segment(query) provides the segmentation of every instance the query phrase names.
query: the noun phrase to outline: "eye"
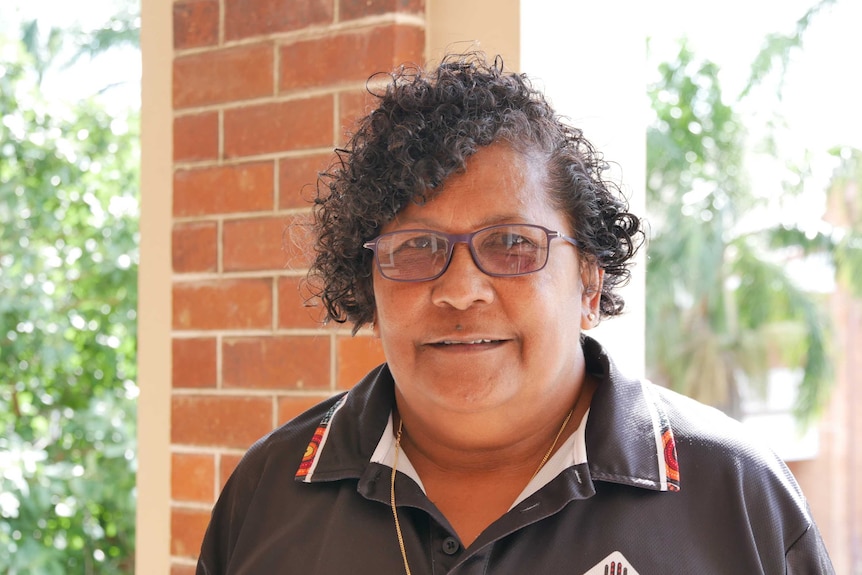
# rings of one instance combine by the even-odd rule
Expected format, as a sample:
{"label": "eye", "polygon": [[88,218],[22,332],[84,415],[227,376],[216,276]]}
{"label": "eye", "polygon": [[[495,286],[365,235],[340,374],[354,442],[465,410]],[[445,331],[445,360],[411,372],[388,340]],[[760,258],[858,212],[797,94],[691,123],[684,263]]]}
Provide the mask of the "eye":
{"label": "eye", "polygon": [[505,234],[504,242],[507,247],[512,248],[517,247],[521,247],[534,246],[535,244],[531,239],[521,235],[511,233],[509,234]]}
{"label": "eye", "polygon": [[437,238],[434,236],[420,236],[409,239],[402,246],[417,249],[434,249],[437,244]]}
{"label": "eye", "polygon": [[536,243],[530,237],[511,231],[500,231],[489,235],[482,243],[483,248],[496,251],[503,250],[510,251],[514,250],[533,249],[536,247]]}
{"label": "eye", "polygon": [[411,232],[407,232],[403,234],[394,234],[392,237],[392,251],[396,253],[405,253],[421,251],[434,252],[446,248],[446,244],[445,240],[434,234],[427,234]]}
{"label": "eye", "polygon": [[437,238],[430,235],[426,235],[424,236],[408,236],[402,241],[398,242],[397,250],[425,250],[429,249],[433,250],[437,245]]}

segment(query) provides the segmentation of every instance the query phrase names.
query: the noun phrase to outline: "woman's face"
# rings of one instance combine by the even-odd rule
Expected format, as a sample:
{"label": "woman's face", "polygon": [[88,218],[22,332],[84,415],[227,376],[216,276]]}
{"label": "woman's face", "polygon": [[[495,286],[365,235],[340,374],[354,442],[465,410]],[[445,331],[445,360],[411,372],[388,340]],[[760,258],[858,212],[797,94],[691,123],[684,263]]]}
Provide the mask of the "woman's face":
{"label": "woman's face", "polygon": [[[373,284],[376,303],[375,325],[400,396],[414,410],[430,413],[515,413],[527,406],[540,407],[570,396],[583,374],[583,357],[579,343],[580,327],[590,325],[585,316],[597,308],[599,294],[594,289],[586,293],[583,285],[596,284],[601,279],[597,268],[580,269],[578,249],[562,239],[553,239],[546,267],[536,273],[512,277],[490,277],[477,268],[466,244],[456,244],[449,268],[437,279],[413,283],[397,282],[382,278],[375,266]],[[526,156],[505,145],[497,144],[481,149],[467,160],[466,171],[450,176],[434,199],[421,206],[410,203],[380,233],[419,228],[458,234],[472,232],[494,224],[511,223],[535,224],[572,236],[566,216],[551,205],[544,184],[546,169],[543,162]]]}

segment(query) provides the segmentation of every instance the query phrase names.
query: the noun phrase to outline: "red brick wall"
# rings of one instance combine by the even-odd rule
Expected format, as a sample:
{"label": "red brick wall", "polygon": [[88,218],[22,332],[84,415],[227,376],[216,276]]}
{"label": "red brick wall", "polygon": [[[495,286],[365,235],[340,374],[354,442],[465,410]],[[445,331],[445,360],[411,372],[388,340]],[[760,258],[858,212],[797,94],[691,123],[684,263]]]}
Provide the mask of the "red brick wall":
{"label": "red brick wall", "polygon": [[174,155],[172,261],[173,266],[171,456],[171,553],[173,574],[191,573],[214,499],[244,451],[260,436],[329,395],[349,386],[383,358],[376,341],[365,332],[351,339],[348,328],[323,328],[318,324],[319,310],[304,307],[298,289],[308,263],[308,252],[283,239],[288,223],[306,216],[315,175],[328,162],[332,149],[344,141],[343,133],[363,107],[365,78],[402,62],[424,62],[425,0],[176,0],[173,6],[173,151]]}

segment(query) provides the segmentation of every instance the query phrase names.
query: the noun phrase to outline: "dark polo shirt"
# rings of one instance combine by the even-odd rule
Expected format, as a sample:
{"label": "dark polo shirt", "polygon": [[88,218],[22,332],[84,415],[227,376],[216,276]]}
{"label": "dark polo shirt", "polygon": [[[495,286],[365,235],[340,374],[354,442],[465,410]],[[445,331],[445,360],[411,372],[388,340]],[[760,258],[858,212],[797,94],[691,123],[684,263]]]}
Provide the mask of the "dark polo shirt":
{"label": "dark polo shirt", "polygon": [[[414,478],[402,471],[403,459],[399,459],[396,489],[400,523],[412,574],[496,575],[557,574],[645,575],[650,574],[792,575],[834,573],[823,543],[796,482],[781,460],[749,437],[745,428],[719,412],[667,390],[620,374],[599,344],[588,337],[583,342],[588,370],[601,380],[581,429],[548,463],[544,478],[466,548]],[[384,363],[348,392],[326,401],[262,438],[249,450],[226,485],[214,509],[197,568],[197,574],[317,574],[396,574],[405,572],[390,506],[390,467],[380,455],[391,441],[391,415],[394,399],[392,376]],[[585,449],[585,460],[559,453],[580,442]]]}

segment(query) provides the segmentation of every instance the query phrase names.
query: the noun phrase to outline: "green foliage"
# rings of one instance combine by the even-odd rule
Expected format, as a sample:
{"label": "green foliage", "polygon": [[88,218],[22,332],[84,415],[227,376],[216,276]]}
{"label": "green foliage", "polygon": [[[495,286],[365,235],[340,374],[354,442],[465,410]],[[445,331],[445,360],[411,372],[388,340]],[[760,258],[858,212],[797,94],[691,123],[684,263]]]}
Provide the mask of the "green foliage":
{"label": "green foliage", "polygon": [[102,103],[94,99],[65,106],[43,100],[39,84],[62,46],[63,34],[52,30],[45,41],[34,24],[25,27],[22,42],[0,38],[0,208],[0,573],[131,573],[134,555],[136,350],[138,167],[137,117],[108,116]]}
{"label": "green foliage", "polygon": [[91,58],[110,50],[125,46],[137,48],[139,46],[140,26],[139,2],[131,0],[118,0],[117,12],[102,26],[96,30],[88,31],[77,30],[71,32],[75,37],[75,43],[77,49],[68,64],[74,64],[81,56],[87,56]]}
{"label": "green foliage", "polygon": [[805,33],[809,28],[814,18],[823,10],[830,6],[835,4],[837,0],[818,0],[797,21],[794,30],[791,34],[771,34],[767,36],[761,49],[753,63],[748,83],[740,97],[744,97],[764,81],[766,77],[773,73],[777,73],[779,80],[779,88],[776,93],[780,99],[784,77],[794,51],[802,48]]}
{"label": "green foliage", "polygon": [[[771,218],[766,200],[747,187],[742,153],[747,143],[742,121],[723,97],[715,64],[698,58],[682,43],[676,61],[659,65],[660,78],[648,89],[655,117],[648,133],[648,197],[653,233],[648,252],[647,285],[647,360],[651,378],[739,416],[742,384],[762,386],[771,368],[779,366],[802,369],[803,376],[796,412],[803,421],[816,414],[825,402],[830,385],[825,316],[816,297],[802,291],[789,276],[784,265],[786,257],[796,253],[798,237]],[[829,238],[820,239],[831,250]]]}
{"label": "green foliage", "polygon": [[689,206],[701,205],[712,212],[719,212],[728,200],[744,200],[747,191],[739,173],[742,161],[740,142],[744,137],[744,130],[730,106],[723,102],[717,66],[709,61],[698,61],[683,41],[676,62],[666,62],[659,65],[660,79],[648,89],[652,107],[656,116],[653,127],[648,132],[648,201],[661,205],[679,200],[680,191],[692,191],[686,198]]}
{"label": "green foliage", "polygon": [[841,286],[847,289],[856,297],[862,297],[862,150],[847,148],[838,148],[832,153],[841,160],[834,172],[828,193],[830,208],[828,218],[836,220],[822,230],[815,233],[792,226],[783,226],[769,230],[770,246],[774,248],[781,248],[787,246],[797,246],[805,255],[820,254],[829,254],[836,271],[836,278]]}

